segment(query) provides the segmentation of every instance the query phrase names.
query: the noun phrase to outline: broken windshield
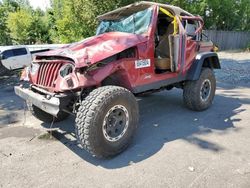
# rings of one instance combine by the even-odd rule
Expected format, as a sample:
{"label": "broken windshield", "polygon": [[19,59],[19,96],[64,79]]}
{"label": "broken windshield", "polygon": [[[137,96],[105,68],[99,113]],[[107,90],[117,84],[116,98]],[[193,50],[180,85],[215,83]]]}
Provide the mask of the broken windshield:
{"label": "broken windshield", "polygon": [[98,27],[96,34],[97,35],[99,35],[108,32],[113,32],[117,31],[118,32],[122,32],[138,34],[143,34],[147,32],[151,21],[153,10],[154,9],[150,8],[136,13],[135,13],[127,17],[123,18],[119,20],[103,20]]}

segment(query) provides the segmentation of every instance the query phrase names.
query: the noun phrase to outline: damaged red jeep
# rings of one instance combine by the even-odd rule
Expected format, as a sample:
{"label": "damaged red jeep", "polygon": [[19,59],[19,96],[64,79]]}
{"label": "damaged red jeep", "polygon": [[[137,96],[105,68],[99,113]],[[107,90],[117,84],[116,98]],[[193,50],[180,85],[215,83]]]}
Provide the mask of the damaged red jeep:
{"label": "damaged red jeep", "polygon": [[147,2],[139,2],[107,13],[98,17],[100,22],[95,36],[86,39],[77,43],[71,44],[59,49],[36,55],[30,67],[26,69],[29,80],[28,87],[23,85],[15,88],[16,94],[27,101],[28,108],[36,117],[45,122],[62,121],[70,114],[75,116],[76,135],[81,145],[94,156],[101,157],[111,157],[120,153],[127,148],[138,126],[139,112],[137,101],[135,96],[160,91],[165,89],[169,90],[175,87],[183,89],[183,99],[187,107],[196,111],[203,111],[210,107],[215,96],[216,84],[214,69],[220,69],[220,63],[213,44],[202,34],[203,22],[202,18],[194,16],[178,7],[162,4]]}

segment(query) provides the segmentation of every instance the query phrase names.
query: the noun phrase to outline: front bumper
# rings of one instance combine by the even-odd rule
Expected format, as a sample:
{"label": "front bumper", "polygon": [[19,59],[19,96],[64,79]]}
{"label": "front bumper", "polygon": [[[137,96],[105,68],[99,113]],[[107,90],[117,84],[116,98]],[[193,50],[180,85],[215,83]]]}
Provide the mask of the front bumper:
{"label": "front bumper", "polygon": [[31,103],[42,110],[56,117],[60,113],[58,112],[62,111],[67,108],[67,104],[68,105],[70,100],[68,96],[55,96],[57,95],[52,96],[47,94],[44,94],[44,95],[37,92],[35,92],[29,88],[24,88],[21,86],[17,86],[14,88],[16,94],[23,99]]}

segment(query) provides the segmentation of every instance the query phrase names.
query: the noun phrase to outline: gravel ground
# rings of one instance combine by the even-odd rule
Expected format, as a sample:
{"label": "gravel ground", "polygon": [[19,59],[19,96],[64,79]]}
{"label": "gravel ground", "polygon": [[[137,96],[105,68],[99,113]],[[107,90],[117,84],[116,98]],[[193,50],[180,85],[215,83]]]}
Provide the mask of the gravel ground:
{"label": "gravel ground", "polygon": [[182,100],[182,91],[177,89],[153,94],[139,99],[140,113],[140,127],[133,143],[124,153],[110,160],[99,160],[90,156],[77,144],[74,133],[73,116],[65,121],[54,125],[53,128],[61,128],[49,135],[46,130],[50,125],[39,121],[24,110],[24,102],[13,93],[13,86],[17,84],[18,76],[4,77],[0,78],[0,188],[11,187],[119,187],[169,187],[173,188],[180,187],[246,188],[250,187],[250,88],[250,53],[222,52],[218,54],[221,59],[222,70],[216,71],[218,82],[217,93],[212,107],[204,112],[194,112],[184,108]]}
{"label": "gravel ground", "polygon": [[250,83],[250,52],[221,52],[218,54],[221,61],[221,63],[222,69],[217,71],[216,72],[217,80],[222,82],[231,84],[236,85],[245,85]]}

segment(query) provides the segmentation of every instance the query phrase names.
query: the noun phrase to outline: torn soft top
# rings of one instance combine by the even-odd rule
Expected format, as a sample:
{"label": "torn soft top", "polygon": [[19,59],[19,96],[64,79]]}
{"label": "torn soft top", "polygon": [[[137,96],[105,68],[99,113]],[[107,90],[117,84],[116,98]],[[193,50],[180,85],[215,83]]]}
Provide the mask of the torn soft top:
{"label": "torn soft top", "polygon": [[166,9],[173,13],[174,15],[193,16],[192,14],[184,10],[179,7],[165,4],[158,3],[152,2],[141,1],[124,7],[119,8],[115,10],[104,14],[97,17],[99,21],[104,20],[115,20],[120,19],[124,17],[128,16],[136,12],[145,10],[146,9],[152,6],[158,6]]}

